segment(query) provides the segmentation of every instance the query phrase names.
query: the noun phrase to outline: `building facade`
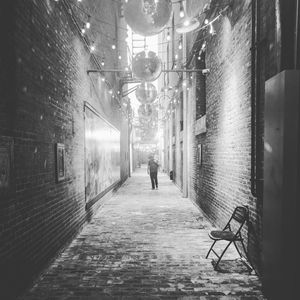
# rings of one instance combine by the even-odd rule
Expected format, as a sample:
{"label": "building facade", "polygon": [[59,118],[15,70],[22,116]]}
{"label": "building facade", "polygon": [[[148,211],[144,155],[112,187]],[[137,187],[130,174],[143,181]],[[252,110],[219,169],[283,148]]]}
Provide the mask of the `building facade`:
{"label": "building facade", "polygon": [[[181,190],[183,197],[188,197],[197,204],[216,226],[223,227],[237,205],[247,205],[250,212],[250,220],[244,234],[248,242],[248,251],[251,262],[259,274],[268,278],[268,266],[266,250],[269,237],[264,228],[268,228],[267,222],[281,222],[279,214],[266,221],[270,206],[264,214],[269,197],[264,195],[264,191],[268,189],[268,176],[272,173],[266,173],[265,134],[266,120],[265,116],[269,112],[265,110],[266,86],[268,81],[282,71],[289,69],[299,70],[299,40],[298,36],[299,20],[297,1],[246,1],[186,1],[185,12],[186,16],[181,18],[179,3],[167,29],[160,36],[162,59],[166,68],[178,72],[164,74],[160,81],[160,85],[164,100],[164,152],[165,168],[169,176]],[[199,29],[181,34],[175,29],[187,17],[197,17],[200,24]],[[295,209],[297,193],[294,184],[292,210]],[[292,101],[297,109],[299,100],[295,91]],[[295,135],[299,129],[298,117],[295,117]],[[294,154],[295,165],[300,164]],[[290,275],[288,282],[293,282],[293,276]],[[280,262],[273,260],[273,266]],[[284,247],[282,241],[279,246]]]}
{"label": "building facade", "polygon": [[[126,58],[126,25],[120,15],[120,8],[118,3],[111,1],[92,1],[80,4],[75,1],[2,1],[0,5],[1,32],[6,47],[1,47],[0,62],[1,86],[0,95],[0,147],[1,151],[0,222],[0,263],[1,287],[15,293],[44,267],[80,229],[85,222],[89,221],[99,206],[129,175],[129,121],[128,112],[119,95],[119,80],[115,73],[90,73],[86,71],[104,68],[118,68],[125,61],[117,59],[121,55]],[[115,154],[99,153],[93,146],[93,139],[103,139]],[[107,166],[106,172],[112,177],[108,180],[103,179],[100,185],[95,184],[103,169],[103,165]],[[108,140],[109,132],[115,134],[116,140],[112,142]],[[98,155],[100,165],[95,165],[93,160]],[[108,168],[114,168],[112,172]]]}

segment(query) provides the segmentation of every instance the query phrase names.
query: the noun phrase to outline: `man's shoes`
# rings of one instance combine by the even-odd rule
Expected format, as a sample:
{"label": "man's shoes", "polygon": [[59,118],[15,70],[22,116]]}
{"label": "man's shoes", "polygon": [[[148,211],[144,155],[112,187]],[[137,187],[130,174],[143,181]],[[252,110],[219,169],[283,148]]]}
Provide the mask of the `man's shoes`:
{"label": "man's shoes", "polygon": [[153,191],[155,188],[152,188]]}
{"label": "man's shoes", "polygon": [[158,186],[156,186],[156,189],[158,189]]}

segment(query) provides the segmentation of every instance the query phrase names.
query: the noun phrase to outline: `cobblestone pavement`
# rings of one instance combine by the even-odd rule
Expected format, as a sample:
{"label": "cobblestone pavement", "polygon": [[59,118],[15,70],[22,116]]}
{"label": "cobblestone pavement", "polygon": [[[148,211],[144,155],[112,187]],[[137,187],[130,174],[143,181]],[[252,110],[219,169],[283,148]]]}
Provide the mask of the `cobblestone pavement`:
{"label": "cobblestone pavement", "polygon": [[87,299],[91,300],[106,299],[180,299],[185,300],[204,299],[216,299],[220,300],[233,299],[264,299],[261,294],[261,286],[257,276],[249,273],[243,263],[238,260],[234,248],[226,257],[222,266],[224,272],[217,272],[213,268],[211,259],[204,259],[211,243],[207,233],[211,226],[190,200],[181,197],[180,192],[165,174],[159,173],[159,190],[151,190],[150,180],[145,168],[141,168],[120,188],[116,194],[101,207],[93,219],[36,282],[33,287],[20,298],[24,300],[43,299]]}

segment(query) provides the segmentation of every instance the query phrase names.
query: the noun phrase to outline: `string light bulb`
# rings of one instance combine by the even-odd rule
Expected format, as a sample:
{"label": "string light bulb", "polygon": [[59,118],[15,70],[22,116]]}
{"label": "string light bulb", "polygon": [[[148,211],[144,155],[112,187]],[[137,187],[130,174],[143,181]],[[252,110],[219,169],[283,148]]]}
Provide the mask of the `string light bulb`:
{"label": "string light bulb", "polygon": [[211,35],[215,35],[216,33],[216,32],[213,27],[212,23],[210,23],[210,28],[209,32]]}
{"label": "string light bulb", "polygon": [[178,47],[179,50],[182,50],[182,39],[180,39]]}
{"label": "string light bulb", "polygon": [[90,23],[90,18],[92,17],[88,16],[88,20],[86,24],[86,28],[89,29],[90,29],[91,24]]}
{"label": "string light bulb", "polygon": [[183,24],[185,25],[183,26],[187,26],[186,27],[190,25],[190,20],[188,19],[186,19]]}
{"label": "string light bulb", "polygon": [[105,65],[105,61],[104,56],[101,61],[101,66],[104,66]]}
{"label": "string light bulb", "polygon": [[114,44],[111,46],[114,51],[116,48],[115,44]]}
{"label": "string light bulb", "polygon": [[184,2],[180,1],[180,10],[179,14],[180,18],[184,18],[185,14],[184,10],[183,3]]}
{"label": "string light bulb", "polygon": [[168,29],[166,40],[167,38],[167,41],[170,41],[171,39],[170,33]]}
{"label": "string light bulb", "polygon": [[94,44],[94,42],[90,47],[90,51],[93,52],[97,49],[96,48]]}

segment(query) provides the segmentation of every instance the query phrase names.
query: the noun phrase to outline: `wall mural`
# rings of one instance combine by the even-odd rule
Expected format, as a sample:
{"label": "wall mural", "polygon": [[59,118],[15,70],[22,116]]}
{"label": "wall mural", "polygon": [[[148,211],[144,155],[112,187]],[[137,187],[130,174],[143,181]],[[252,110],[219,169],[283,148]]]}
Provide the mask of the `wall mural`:
{"label": "wall mural", "polygon": [[90,105],[86,104],[85,107],[85,189],[86,203],[94,199],[100,194],[120,180],[120,132],[101,117]]}

